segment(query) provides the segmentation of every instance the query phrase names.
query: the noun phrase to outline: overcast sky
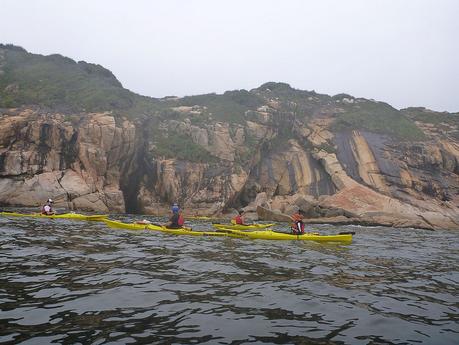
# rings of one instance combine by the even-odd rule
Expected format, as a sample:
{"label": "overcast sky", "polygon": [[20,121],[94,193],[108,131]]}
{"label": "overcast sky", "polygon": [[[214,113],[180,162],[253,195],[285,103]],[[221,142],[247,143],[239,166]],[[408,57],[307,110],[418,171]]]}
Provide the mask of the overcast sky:
{"label": "overcast sky", "polygon": [[34,53],[47,54],[58,53],[72,58],[100,64],[111,70],[126,88],[141,94],[156,97],[171,95],[182,96],[238,89],[252,89],[268,81],[288,82],[292,87],[334,95],[343,92],[356,96],[385,101],[398,108],[410,106],[424,106],[435,110],[459,111],[459,0],[323,0],[309,1],[280,0],[276,1],[262,0],[167,0],[161,1],[71,0],[0,0],[0,42],[17,44]]}

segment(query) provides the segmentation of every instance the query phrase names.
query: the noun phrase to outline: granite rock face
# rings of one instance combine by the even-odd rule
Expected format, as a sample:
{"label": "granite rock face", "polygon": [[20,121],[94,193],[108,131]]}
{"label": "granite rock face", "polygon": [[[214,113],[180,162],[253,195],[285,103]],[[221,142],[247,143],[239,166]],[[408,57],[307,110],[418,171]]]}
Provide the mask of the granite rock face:
{"label": "granite rock face", "polygon": [[126,121],[117,126],[113,117],[106,113],[86,114],[78,118],[78,123],[73,123],[65,116],[57,113],[51,114],[44,114],[32,109],[12,109],[1,115],[0,120],[1,143],[0,150],[0,203],[9,205],[38,206],[49,197],[54,198],[57,206],[64,206],[70,209],[95,210],[104,212],[125,210],[124,198],[119,183],[121,173],[134,150],[135,128],[133,124]]}
{"label": "granite rock face", "polygon": [[[154,101],[158,110],[148,115],[136,113],[57,111],[34,106],[0,109],[0,205],[39,206],[49,197],[55,199],[56,205],[70,209],[103,212],[124,212],[162,215],[167,213],[172,202],[179,202],[187,214],[214,215],[244,209],[250,219],[288,221],[288,215],[301,209],[309,222],[377,224],[402,227],[459,229],[459,129],[458,114],[443,114],[416,108],[398,111],[387,105],[346,95],[332,97],[294,89],[283,83],[269,83],[250,91],[234,91],[221,95],[205,95],[183,99],[177,98]],[[3,93],[11,93],[21,86],[7,85]],[[388,119],[398,124],[393,126],[389,122],[382,126],[379,121]]]}

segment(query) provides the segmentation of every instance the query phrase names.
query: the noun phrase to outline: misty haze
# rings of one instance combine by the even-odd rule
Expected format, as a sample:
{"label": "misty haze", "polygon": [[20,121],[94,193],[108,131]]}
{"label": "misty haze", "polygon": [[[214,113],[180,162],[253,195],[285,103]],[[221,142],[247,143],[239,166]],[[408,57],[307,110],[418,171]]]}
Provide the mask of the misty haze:
{"label": "misty haze", "polygon": [[0,343],[127,344],[453,344],[457,341],[459,237],[459,47],[457,43],[459,3],[453,0],[427,1],[293,1],[113,1],[1,0],[0,43],[0,240],[1,246]]}

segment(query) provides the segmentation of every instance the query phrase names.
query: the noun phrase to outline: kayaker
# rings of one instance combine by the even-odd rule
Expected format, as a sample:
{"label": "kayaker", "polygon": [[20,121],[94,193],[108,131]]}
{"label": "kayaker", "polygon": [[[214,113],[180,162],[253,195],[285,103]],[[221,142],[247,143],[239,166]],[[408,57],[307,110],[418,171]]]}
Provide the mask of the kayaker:
{"label": "kayaker", "polygon": [[171,210],[172,214],[170,218],[169,217],[169,222],[164,225],[165,227],[173,229],[178,229],[183,227],[184,223],[184,219],[181,210],[178,205],[179,204],[174,203]]}
{"label": "kayaker", "polygon": [[301,211],[296,212],[298,213],[293,214],[290,218],[291,218],[293,222],[291,226],[292,233],[296,235],[304,234],[305,226],[304,222],[303,221],[303,215]]}
{"label": "kayaker", "polygon": [[238,215],[236,215],[233,219],[231,223],[239,225],[244,225],[243,212],[242,210],[238,210]]}
{"label": "kayaker", "polygon": [[48,215],[54,215],[55,213],[52,207],[53,201],[52,199],[48,199],[46,203],[42,206],[42,209],[41,214]]}

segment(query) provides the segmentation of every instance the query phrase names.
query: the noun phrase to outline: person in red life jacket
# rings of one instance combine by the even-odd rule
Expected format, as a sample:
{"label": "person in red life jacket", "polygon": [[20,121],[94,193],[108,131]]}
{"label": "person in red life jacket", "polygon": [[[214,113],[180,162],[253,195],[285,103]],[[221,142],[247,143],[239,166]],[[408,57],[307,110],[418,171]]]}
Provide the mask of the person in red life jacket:
{"label": "person in red life jacket", "polygon": [[41,214],[46,215],[54,215],[55,213],[52,207],[53,201],[52,199],[48,199],[46,203],[42,206]]}
{"label": "person in red life jacket", "polygon": [[179,220],[179,213],[178,211],[176,212],[172,212],[172,214],[170,218],[169,219],[168,223],[167,223],[163,225],[167,228],[174,229],[179,229],[181,226],[178,224]]}
{"label": "person in red life jacket", "polygon": [[290,218],[291,218],[293,222],[291,226],[292,233],[296,235],[299,235],[304,234],[305,226],[304,222],[303,221],[303,215],[301,211],[296,212],[298,213],[293,214]]}
{"label": "person in red life jacket", "polygon": [[244,225],[243,212],[244,211],[238,210],[238,216],[237,214],[235,218],[234,216],[232,223],[235,224],[240,225]]}
{"label": "person in red life jacket", "polygon": [[182,214],[181,210],[178,205],[175,202],[171,210],[172,214],[170,218],[169,217],[169,222],[164,225],[166,227],[172,229],[179,229],[183,227],[184,223],[184,218]]}

